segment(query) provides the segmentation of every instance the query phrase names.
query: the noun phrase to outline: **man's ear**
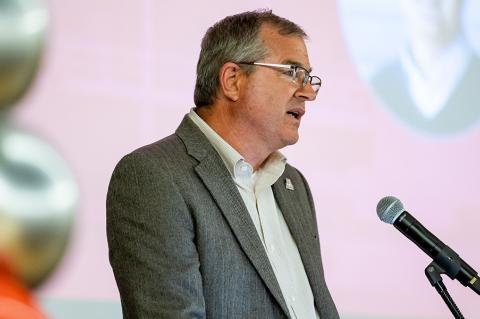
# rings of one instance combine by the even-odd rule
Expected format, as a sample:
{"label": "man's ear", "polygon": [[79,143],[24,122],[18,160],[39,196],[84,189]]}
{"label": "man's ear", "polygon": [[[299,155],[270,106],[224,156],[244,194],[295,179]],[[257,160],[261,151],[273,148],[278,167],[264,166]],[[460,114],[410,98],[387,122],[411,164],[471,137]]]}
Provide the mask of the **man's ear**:
{"label": "man's ear", "polygon": [[232,62],[227,62],[220,68],[219,73],[219,90],[223,93],[224,97],[232,101],[236,101],[239,99],[240,93],[241,84],[245,75],[242,71],[238,65]]}

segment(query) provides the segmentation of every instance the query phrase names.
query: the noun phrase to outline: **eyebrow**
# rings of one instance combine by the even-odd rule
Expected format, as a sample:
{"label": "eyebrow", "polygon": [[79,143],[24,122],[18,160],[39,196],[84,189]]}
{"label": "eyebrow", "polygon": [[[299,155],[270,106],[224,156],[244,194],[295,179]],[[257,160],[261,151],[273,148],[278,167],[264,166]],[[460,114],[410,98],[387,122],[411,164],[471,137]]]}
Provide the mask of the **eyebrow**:
{"label": "eyebrow", "polygon": [[289,59],[282,61],[282,64],[289,64],[297,66],[299,66],[305,69],[310,73],[311,73],[313,69],[311,67],[307,69],[306,67],[302,65],[302,63],[292,60]]}

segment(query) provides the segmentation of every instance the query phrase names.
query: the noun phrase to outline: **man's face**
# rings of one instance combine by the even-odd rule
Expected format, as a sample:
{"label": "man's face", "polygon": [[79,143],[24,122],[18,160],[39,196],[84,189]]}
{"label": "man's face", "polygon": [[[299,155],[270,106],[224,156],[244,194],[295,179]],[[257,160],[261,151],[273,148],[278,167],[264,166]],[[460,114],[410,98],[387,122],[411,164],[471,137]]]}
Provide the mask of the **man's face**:
{"label": "man's face", "polygon": [[[241,106],[237,112],[242,121],[244,131],[249,133],[249,141],[270,151],[274,151],[297,142],[299,137],[298,131],[301,119],[305,112],[305,101],[315,99],[316,95],[309,84],[303,88],[292,82],[290,77],[281,70],[267,67],[255,66],[255,70],[246,79],[245,88],[241,93]],[[268,53],[262,61],[253,61],[258,62],[280,64],[290,64],[297,65],[309,70],[310,66],[306,47],[302,38],[295,36],[281,36],[276,29],[268,25],[263,25],[260,31],[260,36]]]}
{"label": "man's face", "polygon": [[423,41],[445,42],[453,39],[459,31],[460,23],[460,11],[463,0],[402,0],[401,4],[411,36],[416,37],[421,37]]}

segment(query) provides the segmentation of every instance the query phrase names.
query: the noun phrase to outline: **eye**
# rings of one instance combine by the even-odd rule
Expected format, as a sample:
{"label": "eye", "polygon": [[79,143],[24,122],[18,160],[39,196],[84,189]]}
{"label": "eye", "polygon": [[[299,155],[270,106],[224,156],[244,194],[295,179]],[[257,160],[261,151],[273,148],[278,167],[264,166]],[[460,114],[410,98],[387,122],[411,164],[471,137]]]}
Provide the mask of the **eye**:
{"label": "eye", "polygon": [[306,82],[307,80],[308,82],[308,72],[305,70],[301,68],[299,68],[296,70],[295,79],[299,85],[305,86]]}
{"label": "eye", "polygon": [[295,70],[293,69],[289,69],[285,71],[284,70],[283,74],[289,76],[289,77],[293,77],[295,74]]}

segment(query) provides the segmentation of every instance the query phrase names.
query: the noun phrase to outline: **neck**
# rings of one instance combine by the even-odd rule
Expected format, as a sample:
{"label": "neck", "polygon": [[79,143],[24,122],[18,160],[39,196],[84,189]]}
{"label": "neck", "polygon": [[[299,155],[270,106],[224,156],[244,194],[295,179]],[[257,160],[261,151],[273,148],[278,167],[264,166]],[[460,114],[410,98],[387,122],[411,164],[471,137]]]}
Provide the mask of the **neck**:
{"label": "neck", "polygon": [[456,34],[452,34],[452,35],[430,41],[426,41],[425,39],[413,36],[411,37],[410,44],[410,53],[416,65],[417,65],[421,70],[422,66],[428,65],[445,51],[456,39]]}
{"label": "neck", "polygon": [[238,121],[238,117],[234,116],[233,112],[229,112],[232,108],[212,105],[194,109],[196,113],[221,137],[231,146],[256,170],[261,166],[273,151],[258,143],[258,139],[256,139],[251,136],[251,132],[245,131],[244,127]]}

